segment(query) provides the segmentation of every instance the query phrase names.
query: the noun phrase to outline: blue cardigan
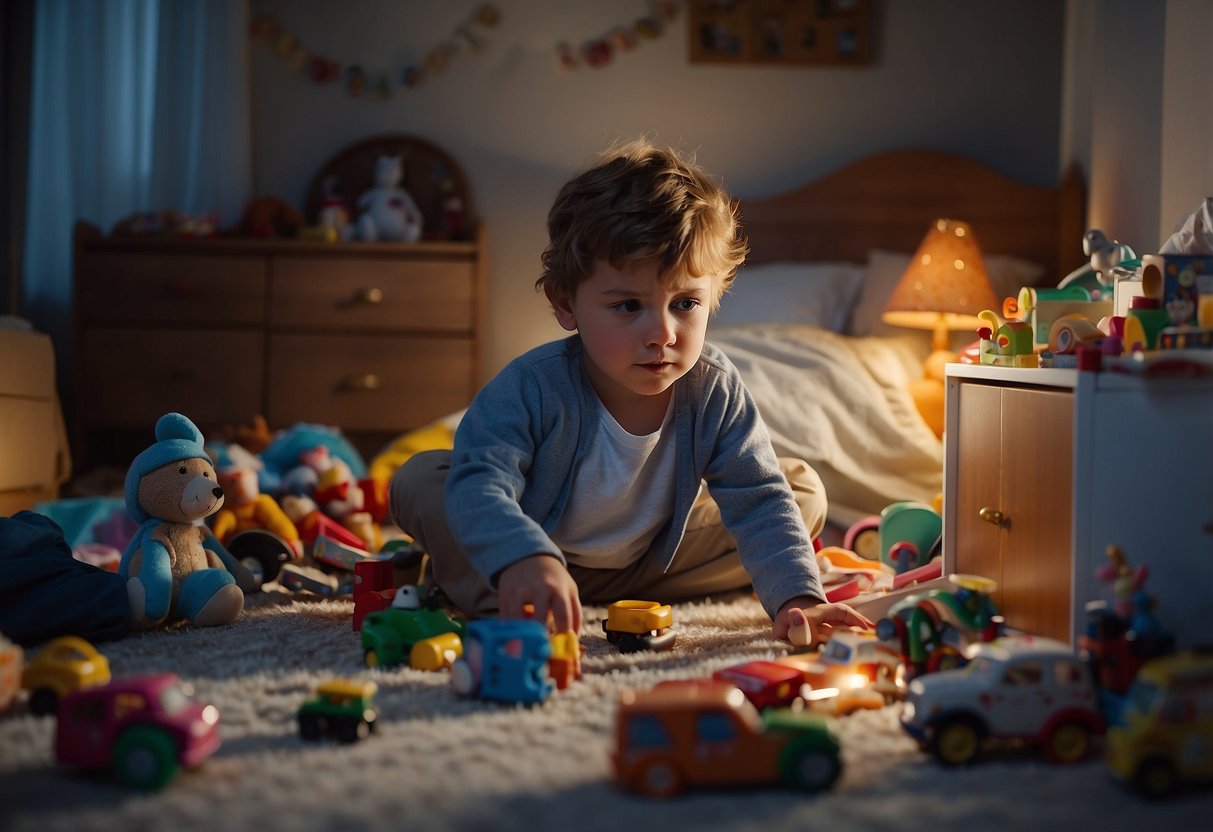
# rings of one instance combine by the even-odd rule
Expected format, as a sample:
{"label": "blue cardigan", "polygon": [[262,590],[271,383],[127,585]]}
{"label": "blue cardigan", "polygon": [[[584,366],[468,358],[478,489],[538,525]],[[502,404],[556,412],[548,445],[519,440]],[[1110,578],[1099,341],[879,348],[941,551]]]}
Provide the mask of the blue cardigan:
{"label": "blue cardigan", "polygon": [[[509,364],[478,393],[458,426],[444,500],[451,530],[474,566],[491,582],[506,565],[543,552],[564,561],[563,553],[549,537],[566,507],[576,467],[594,434],[601,405],[583,369],[581,339],[576,335],[532,349]],[[673,428],[676,432],[676,478],[673,515],[656,537],[645,557],[662,559],[668,569],[674,558],[702,480],[719,506],[723,522],[737,542],[741,560],[766,611],[773,618],[783,604],[800,595],[824,598],[813,549],[797,504],[779,466],[765,426],[736,368],[720,350],[707,343],[697,364],[675,384]]]}

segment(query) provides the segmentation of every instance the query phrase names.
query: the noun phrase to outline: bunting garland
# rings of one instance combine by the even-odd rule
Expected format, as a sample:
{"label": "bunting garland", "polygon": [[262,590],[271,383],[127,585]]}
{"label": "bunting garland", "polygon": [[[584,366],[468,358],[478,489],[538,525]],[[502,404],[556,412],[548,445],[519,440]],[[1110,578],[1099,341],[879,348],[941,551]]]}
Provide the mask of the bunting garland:
{"label": "bunting garland", "polygon": [[384,70],[372,69],[360,64],[344,64],[304,46],[297,35],[284,27],[271,14],[259,14],[250,22],[250,36],[268,46],[296,73],[319,85],[341,82],[349,96],[357,98],[367,96],[379,100],[388,99],[399,89],[413,89],[427,79],[444,71],[455,56],[464,51],[479,53],[484,49],[487,32],[500,24],[501,12],[494,3],[484,3],[457,26],[451,36],[428,51],[421,63],[405,65],[394,74]]}
{"label": "bunting garland", "polygon": [[641,41],[656,39],[664,33],[670,23],[677,19],[681,4],[675,0],[650,0],[650,13],[637,19],[630,25],[619,25],[600,35],[586,40],[578,48],[567,42],[559,42],[555,48],[558,68],[565,71],[571,71],[581,67],[601,68],[610,63],[616,53],[632,51]]}

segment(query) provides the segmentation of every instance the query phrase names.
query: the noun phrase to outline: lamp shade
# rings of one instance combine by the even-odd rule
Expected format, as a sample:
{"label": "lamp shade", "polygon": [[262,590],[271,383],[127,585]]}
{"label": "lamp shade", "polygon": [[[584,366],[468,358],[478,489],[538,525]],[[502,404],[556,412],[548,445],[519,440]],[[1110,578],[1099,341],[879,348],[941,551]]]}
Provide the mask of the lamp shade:
{"label": "lamp shade", "polygon": [[885,306],[882,316],[884,322],[893,325],[920,329],[939,330],[977,329],[982,323],[976,316],[981,310],[997,308],[997,301],[978,244],[968,223],[947,219],[938,219],[931,226]]}

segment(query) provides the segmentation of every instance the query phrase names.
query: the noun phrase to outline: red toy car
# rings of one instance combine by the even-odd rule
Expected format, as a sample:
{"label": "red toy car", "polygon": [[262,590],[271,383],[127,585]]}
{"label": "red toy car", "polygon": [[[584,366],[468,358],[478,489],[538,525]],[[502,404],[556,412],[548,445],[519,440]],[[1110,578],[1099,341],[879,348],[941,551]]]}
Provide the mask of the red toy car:
{"label": "red toy car", "polygon": [[170,783],[181,767],[194,768],[213,754],[220,745],[218,731],[219,711],[212,705],[199,703],[193,699],[192,687],[170,672],[124,678],[69,694],[60,704],[55,743],[56,758],[62,764],[93,768],[113,768],[122,782],[129,787],[142,790],[157,790]]}
{"label": "red toy car", "polygon": [[800,669],[786,664],[757,660],[722,669],[713,673],[713,679],[730,683],[738,687],[755,707],[760,710],[770,707],[783,707],[792,705],[801,693],[804,677]]}

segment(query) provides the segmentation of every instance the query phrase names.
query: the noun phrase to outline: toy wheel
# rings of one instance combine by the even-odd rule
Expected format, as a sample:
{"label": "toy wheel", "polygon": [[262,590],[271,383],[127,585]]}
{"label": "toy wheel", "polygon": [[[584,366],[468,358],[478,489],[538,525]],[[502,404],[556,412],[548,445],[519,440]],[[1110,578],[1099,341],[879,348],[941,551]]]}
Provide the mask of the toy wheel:
{"label": "toy wheel", "polygon": [[1133,784],[1138,791],[1146,797],[1152,800],[1164,798],[1173,792],[1177,785],[1177,778],[1173,766],[1167,761],[1161,758],[1149,758],[1141,764],[1133,779]]}
{"label": "toy wheel", "polygon": [[666,760],[655,760],[645,765],[638,776],[638,785],[641,792],[651,797],[660,798],[670,797],[678,793],[682,787],[681,777],[678,771],[672,763]]}
{"label": "toy wheel", "polygon": [[455,661],[451,667],[451,684],[454,691],[461,695],[467,696],[472,694],[474,686],[474,681],[471,669],[469,663],[462,659]]}
{"label": "toy wheel", "polygon": [[294,560],[294,552],[286,541],[278,535],[263,529],[251,529],[234,535],[226,545],[229,553],[248,569],[261,584],[272,582],[278,577],[282,564]]}
{"label": "toy wheel", "polygon": [[1047,739],[1045,745],[1046,754],[1052,761],[1060,763],[1073,763],[1085,758],[1090,748],[1090,735],[1087,727],[1078,722],[1068,722],[1060,725],[1053,731]]}
{"label": "toy wheel", "polygon": [[299,725],[300,735],[303,740],[313,741],[319,739],[321,734],[321,719],[315,714],[305,714],[299,717]]}
{"label": "toy wheel", "polygon": [[29,699],[29,709],[31,713],[37,716],[43,716],[56,713],[58,705],[58,696],[55,691],[49,688],[40,688],[33,691]]}
{"label": "toy wheel", "polygon": [[372,668],[376,668],[382,666],[382,661],[379,652],[374,648],[370,648],[365,651],[364,656],[364,660],[367,667]]}
{"label": "toy wheel", "polygon": [[128,787],[144,791],[154,791],[162,788],[174,779],[178,771],[177,748],[172,738],[159,729],[147,727],[134,727],[120,737],[113,753],[113,766],[121,782]]}
{"label": "toy wheel", "polygon": [[930,750],[939,762],[948,766],[962,765],[972,762],[979,754],[982,737],[978,727],[971,719],[957,718],[940,724],[936,729],[930,744]]}
{"label": "toy wheel", "polygon": [[780,765],[780,771],[783,778],[790,787],[812,793],[823,791],[831,787],[841,773],[841,763],[836,753],[824,748],[792,748],[785,753]]}
{"label": "toy wheel", "polygon": [[346,718],[340,721],[337,726],[337,735],[340,742],[345,743],[353,743],[366,738],[371,732],[370,724],[363,719]]}

